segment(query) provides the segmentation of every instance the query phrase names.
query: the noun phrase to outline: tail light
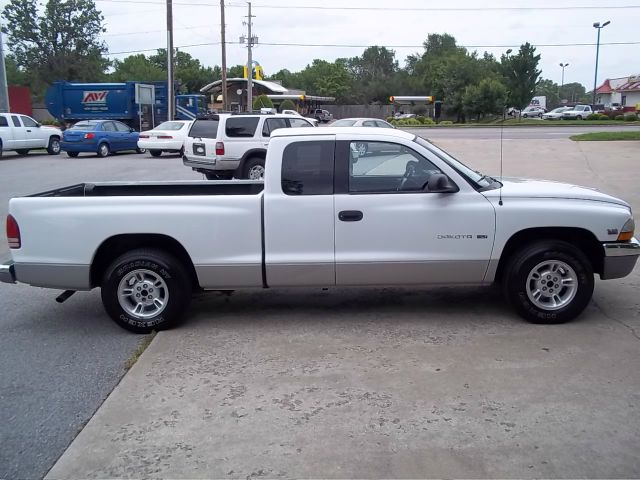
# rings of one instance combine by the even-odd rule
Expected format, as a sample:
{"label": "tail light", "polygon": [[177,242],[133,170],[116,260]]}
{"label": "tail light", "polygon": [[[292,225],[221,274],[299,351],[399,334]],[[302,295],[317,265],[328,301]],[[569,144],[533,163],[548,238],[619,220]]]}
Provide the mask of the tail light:
{"label": "tail light", "polygon": [[21,239],[19,227],[17,222],[12,215],[8,215],[6,221],[6,231],[9,247],[13,249],[17,249],[21,248]]}
{"label": "tail light", "polygon": [[144,134],[140,134],[139,137],[140,138],[149,138],[149,135]]}
{"label": "tail light", "polygon": [[174,137],[165,135],[163,136],[159,136],[156,138],[161,139],[171,139]]}
{"label": "tail light", "polygon": [[93,133],[87,133],[84,135],[84,139],[91,139],[95,138],[95,134]]}
{"label": "tail light", "polygon": [[225,154],[224,143],[222,142],[216,142],[215,147],[215,151],[216,155],[223,155]]}

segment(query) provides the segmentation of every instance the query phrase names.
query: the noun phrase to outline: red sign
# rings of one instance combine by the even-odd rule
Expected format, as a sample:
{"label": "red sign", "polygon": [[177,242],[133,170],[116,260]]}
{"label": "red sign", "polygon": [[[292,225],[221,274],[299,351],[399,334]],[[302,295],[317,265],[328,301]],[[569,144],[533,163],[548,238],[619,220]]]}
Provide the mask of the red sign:
{"label": "red sign", "polygon": [[108,91],[84,91],[83,94],[83,98],[81,103],[86,104],[95,104],[93,105],[102,104],[106,104],[106,100]]}

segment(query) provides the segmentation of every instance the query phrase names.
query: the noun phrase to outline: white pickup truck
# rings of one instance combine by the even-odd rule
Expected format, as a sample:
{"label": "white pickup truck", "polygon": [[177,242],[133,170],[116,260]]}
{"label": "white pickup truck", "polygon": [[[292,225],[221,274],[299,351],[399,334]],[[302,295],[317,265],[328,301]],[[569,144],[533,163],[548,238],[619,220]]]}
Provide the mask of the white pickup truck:
{"label": "white pickup truck", "polygon": [[[79,184],[10,201],[6,232],[13,259],[0,267],[0,280],[67,290],[58,299],[62,301],[75,291],[100,287],[106,312],[120,325],[137,333],[170,327],[183,315],[195,289],[226,290],[245,288],[360,286],[370,285],[499,284],[517,312],[532,322],[557,323],[572,319],[583,311],[594,290],[594,272],[603,280],[627,276],[633,269],[640,253],[630,206],[624,201],[591,189],[560,183],[509,178],[501,181],[475,172],[424,139],[389,128],[326,128],[277,129],[270,138],[264,183],[256,181]],[[369,144],[363,156],[355,145],[365,142]]]}
{"label": "white pickup truck", "polygon": [[22,155],[28,154],[29,150],[36,149],[46,149],[50,155],[56,155],[60,153],[60,141],[62,137],[62,133],[60,129],[53,127],[40,125],[37,121],[28,116],[14,113],[0,113],[0,156],[5,151],[13,150]]}

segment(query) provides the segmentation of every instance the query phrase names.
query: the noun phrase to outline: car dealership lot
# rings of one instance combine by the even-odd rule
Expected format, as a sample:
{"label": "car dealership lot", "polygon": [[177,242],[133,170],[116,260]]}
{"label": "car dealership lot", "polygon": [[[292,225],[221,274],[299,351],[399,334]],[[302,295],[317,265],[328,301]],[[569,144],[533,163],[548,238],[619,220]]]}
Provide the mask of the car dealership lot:
{"label": "car dealership lot", "polygon": [[[625,279],[596,283],[594,301],[581,318],[571,324],[547,327],[524,324],[490,288],[261,291],[197,297],[186,323],[177,330],[162,332],[55,468],[52,477],[177,476],[327,476],[331,477],[484,476],[637,476],[640,469],[636,452],[640,449],[637,353],[640,331],[639,269]],[[117,329],[102,311],[97,292],[78,294],[61,306],[53,302],[55,292],[21,286],[1,285],[0,304],[8,306],[0,322],[3,371],[0,409],[7,418],[0,432],[3,444],[0,477],[42,476],[117,381],[140,338]],[[504,174],[564,180],[596,187],[624,198],[640,211],[640,169],[635,142],[582,145],[563,139],[522,139],[505,142]],[[0,212],[5,215],[7,198],[86,180],[200,179],[175,156],[153,159],[146,155],[68,158],[43,155],[15,158],[9,154],[0,161]],[[472,166],[492,175],[498,175],[499,139],[456,137],[437,137],[437,143]],[[0,255],[8,252],[3,235]]]}

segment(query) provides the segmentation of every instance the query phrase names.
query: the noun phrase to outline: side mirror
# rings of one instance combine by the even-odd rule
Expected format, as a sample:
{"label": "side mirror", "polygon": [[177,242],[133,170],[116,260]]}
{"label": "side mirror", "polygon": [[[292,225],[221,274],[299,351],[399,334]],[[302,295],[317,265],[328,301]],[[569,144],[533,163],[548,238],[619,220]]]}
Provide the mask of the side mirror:
{"label": "side mirror", "polygon": [[428,181],[426,186],[425,191],[431,193],[454,193],[459,191],[459,188],[445,175],[441,173],[436,173],[431,175]]}

